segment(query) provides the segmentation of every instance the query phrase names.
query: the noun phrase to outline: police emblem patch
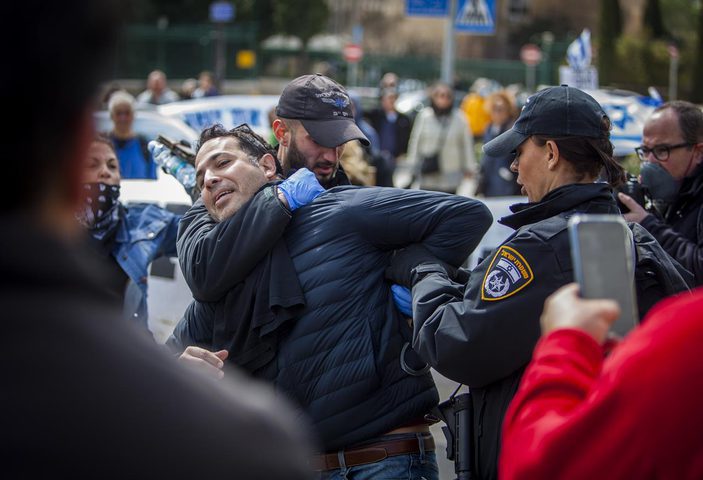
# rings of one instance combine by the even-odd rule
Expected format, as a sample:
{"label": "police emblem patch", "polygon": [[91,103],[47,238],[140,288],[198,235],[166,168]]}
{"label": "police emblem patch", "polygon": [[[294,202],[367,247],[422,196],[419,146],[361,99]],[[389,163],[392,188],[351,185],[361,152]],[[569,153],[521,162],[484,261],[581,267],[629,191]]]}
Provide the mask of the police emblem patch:
{"label": "police emblem patch", "polygon": [[481,298],[485,301],[494,301],[506,298],[516,293],[525,287],[533,280],[534,276],[530,266],[521,254],[511,247],[501,246],[496,253],[491,262],[484,277]]}

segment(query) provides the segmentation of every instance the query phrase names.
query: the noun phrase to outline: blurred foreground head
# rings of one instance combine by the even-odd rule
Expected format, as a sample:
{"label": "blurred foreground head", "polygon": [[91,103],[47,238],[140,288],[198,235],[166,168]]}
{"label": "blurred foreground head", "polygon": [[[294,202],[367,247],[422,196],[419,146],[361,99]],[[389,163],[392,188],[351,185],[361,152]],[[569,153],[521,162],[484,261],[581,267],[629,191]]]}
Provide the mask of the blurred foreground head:
{"label": "blurred foreground head", "polygon": [[[66,212],[69,216],[80,198],[81,166],[94,136],[92,112],[95,105],[99,84],[109,77],[120,24],[117,13],[118,2],[110,0],[72,0],[57,2],[38,0],[25,0],[20,2],[3,2],[1,6],[0,50],[6,75],[0,76],[0,95],[6,104],[22,98],[21,106],[13,111],[9,121],[11,126],[4,143],[10,147],[3,150],[5,187],[0,206],[1,213],[32,213],[46,220]],[[15,26],[22,26],[19,33]]]}

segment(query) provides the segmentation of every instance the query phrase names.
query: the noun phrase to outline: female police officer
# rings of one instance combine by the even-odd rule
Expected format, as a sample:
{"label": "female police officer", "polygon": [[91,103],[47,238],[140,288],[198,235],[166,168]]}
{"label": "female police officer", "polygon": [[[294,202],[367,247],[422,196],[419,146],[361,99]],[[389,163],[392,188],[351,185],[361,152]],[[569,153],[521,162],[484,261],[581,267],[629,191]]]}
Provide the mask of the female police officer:
{"label": "female police officer", "polygon": [[517,231],[471,272],[465,285],[453,282],[440,265],[420,260],[411,250],[397,254],[388,275],[398,283],[407,283],[408,271],[412,269],[411,277],[415,331],[414,348],[433,367],[446,376],[469,386],[473,400],[473,471],[479,479],[496,478],[501,425],[504,414],[540,334],[539,320],[545,298],[561,286],[573,281],[567,226],[568,217],[575,213],[619,213],[608,183],[594,183],[602,170],[609,184],[619,184],[624,177],[623,169],[612,159],[613,148],[609,140],[610,121],[598,103],[591,97],[578,89],[562,86],[543,90],[530,98],[513,127],[484,146],[484,150],[488,155],[501,156],[514,152],[515,157],[511,166],[529,202],[511,206],[513,214],[499,221]]}

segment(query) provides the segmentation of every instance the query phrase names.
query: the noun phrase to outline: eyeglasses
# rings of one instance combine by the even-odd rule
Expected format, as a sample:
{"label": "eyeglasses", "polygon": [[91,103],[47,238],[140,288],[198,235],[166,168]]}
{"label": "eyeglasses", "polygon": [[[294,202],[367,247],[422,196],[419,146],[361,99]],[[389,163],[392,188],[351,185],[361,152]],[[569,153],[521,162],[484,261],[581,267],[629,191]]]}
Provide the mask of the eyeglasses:
{"label": "eyeglasses", "polygon": [[651,152],[657,160],[661,162],[666,162],[669,158],[671,150],[695,145],[687,142],[676,144],[677,145],[658,145],[650,149],[644,146],[636,147],[635,151],[638,157],[641,161],[645,161]]}

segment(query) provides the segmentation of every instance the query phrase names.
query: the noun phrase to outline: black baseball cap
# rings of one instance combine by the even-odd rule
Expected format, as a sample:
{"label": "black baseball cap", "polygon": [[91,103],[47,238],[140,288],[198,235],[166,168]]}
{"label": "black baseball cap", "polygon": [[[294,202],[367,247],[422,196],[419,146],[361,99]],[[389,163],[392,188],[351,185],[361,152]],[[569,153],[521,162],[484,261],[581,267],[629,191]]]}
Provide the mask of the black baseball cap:
{"label": "black baseball cap", "polygon": [[300,76],[290,82],[283,90],[276,109],[276,115],[281,118],[299,120],[315,142],[324,147],[333,148],[355,139],[367,146],[371,143],[355,123],[351,100],[344,87],[329,78],[319,74]]}
{"label": "black baseball cap", "polygon": [[504,156],[516,151],[517,147],[532,135],[541,135],[554,137],[579,136],[598,138],[607,136],[607,132],[602,129],[602,119],[606,114],[598,102],[591,96],[579,89],[565,85],[545,89],[529,97],[513,127],[484,145],[482,150],[487,154],[493,156]]}

